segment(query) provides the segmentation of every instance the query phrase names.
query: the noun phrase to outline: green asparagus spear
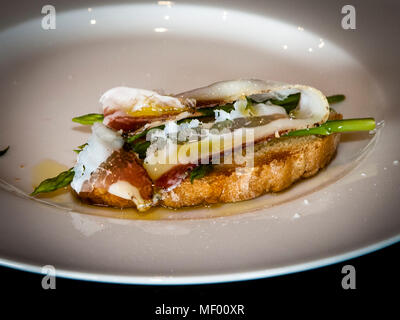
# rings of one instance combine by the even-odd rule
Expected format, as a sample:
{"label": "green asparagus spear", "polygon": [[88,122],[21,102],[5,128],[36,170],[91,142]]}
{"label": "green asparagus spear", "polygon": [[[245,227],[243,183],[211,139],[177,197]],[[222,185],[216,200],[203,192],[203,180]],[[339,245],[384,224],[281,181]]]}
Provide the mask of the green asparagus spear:
{"label": "green asparagus spear", "polygon": [[327,97],[328,103],[331,104],[338,103],[345,100],[345,95],[341,94],[336,95],[328,96]]}
{"label": "green asparagus spear", "polygon": [[374,118],[361,118],[357,119],[335,120],[328,121],[317,127],[313,128],[298,130],[289,132],[286,136],[296,136],[315,135],[313,134],[322,135],[329,135],[332,133],[338,132],[361,131],[369,131],[375,129],[375,122]]}
{"label": "green asparagus spear", "polygon": [[75,122],[85,125],[93,125],[93,123],[103,121],[104,117],[104,115],[102,114],[91,113],[85,115],[73,118],[72,121]]}
{"label": "green asparagus spear", "polygon": [[74,173],[73,168],[70,168],[70,169],[59,174],[58,176],[51,178],[45,180],[40,183],[31,194],[31,196],[38,195],[36,194],[50,192],[67,186],[70,184],[74,177],[75,171]]}

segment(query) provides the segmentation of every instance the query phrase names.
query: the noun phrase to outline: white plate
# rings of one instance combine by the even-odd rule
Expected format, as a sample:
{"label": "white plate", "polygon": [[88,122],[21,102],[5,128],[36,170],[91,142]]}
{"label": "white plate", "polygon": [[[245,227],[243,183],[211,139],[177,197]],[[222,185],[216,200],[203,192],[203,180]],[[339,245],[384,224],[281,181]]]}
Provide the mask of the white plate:
{"label": "white plate", "polygon": [[[36,18],[0,31],[1,53],[0,57],[2,113],[0,121],[0,146],[12,146],[0,160],[1,191],[0,255],[2,264],[37,272],[45,265],[54,265],[59,276],[102,281],[157,284],[217,282],[257,278],[303,270],[347,259],[382,247],[399,240],[400,220],[398,215],[400,183],[400,167],[399,136],[396,82],[399,64],[395,58],[399,48],[379,51],[379,55],[365,49],[384,43],[385,28],[372,31],[342,30],[340,24],[340,5],[328,7],[312,12],[306,10],[313,2],[305,2],[296,15],[290,11],[286,2],[249,6],[248,11],[238,10],[240,3],[223,8],[160,2],[160,3],[79,8],[69,11],[57,10],[56,30],[41,30],[41,20]],[[73,116],[99,111],[98,97],[108,88],[119,85],[178,92],[226,79],[251,78],[272,79],[315,86],[327,94],[345,93],[348,100],[335,107],[348,118],[372,116],[386,124],[375,135],[363,134],[345,135],[334,160],[329,167],[312,179],[308,179],[277,195],[267,195],[248,202],[206,208],[175,211],[155,210],[148,215],[139,215],[133,210],[124,211],[92,208],[72,201],[67,193],[60,192],[50,198],[30,199],[26,196],[43,173],[44,160],[48,169],[56,171],[73,165],[75,156],[72,149],[86,141],[88,128],[80,127],[69,121]],[[374,11],[370,4],[359,4],[360,12],[368,16]],[[49,164],[48,158],[63,165]],[[325,17],[318,24],[313,18]]]}

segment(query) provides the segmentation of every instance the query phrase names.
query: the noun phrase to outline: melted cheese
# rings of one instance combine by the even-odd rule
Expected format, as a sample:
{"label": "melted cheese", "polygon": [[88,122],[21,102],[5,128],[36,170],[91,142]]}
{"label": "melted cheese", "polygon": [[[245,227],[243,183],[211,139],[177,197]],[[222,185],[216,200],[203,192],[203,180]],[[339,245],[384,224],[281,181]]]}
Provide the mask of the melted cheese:
{"label": "melted cheese", "polygon": [[152,205],[152,201],[150,200],[144,200],[140,194],[139,190],[134,186],[128,182],[126,181],[120,180],[112,184],[108,189],[109,193],[124,199],[130,200],[134,202],[136,206],[139,211],[145,211],[148,207]]}

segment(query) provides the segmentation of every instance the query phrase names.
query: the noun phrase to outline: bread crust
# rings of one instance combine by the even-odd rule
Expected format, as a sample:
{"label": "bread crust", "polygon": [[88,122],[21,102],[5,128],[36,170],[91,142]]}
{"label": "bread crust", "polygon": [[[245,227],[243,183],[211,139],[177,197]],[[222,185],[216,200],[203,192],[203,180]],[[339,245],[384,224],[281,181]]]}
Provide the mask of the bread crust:
{"label": "bread crust", "polygon": [[203,178],[194,180],[192,184],[188,177],[179,185],[171,190],[162,192],[160,204],[166,207],[173,208],[221,203],[235,202],[252,199],[268,192],[278,192],[287,188],[299,179],[311,177],[330,162],[336,151],[340,138],[340,134],[334,134],[327,136],[309,136],[281,138],[266,142],[256,144],[254,167],[245,167],[233,165],[215,165],[214,170]]}

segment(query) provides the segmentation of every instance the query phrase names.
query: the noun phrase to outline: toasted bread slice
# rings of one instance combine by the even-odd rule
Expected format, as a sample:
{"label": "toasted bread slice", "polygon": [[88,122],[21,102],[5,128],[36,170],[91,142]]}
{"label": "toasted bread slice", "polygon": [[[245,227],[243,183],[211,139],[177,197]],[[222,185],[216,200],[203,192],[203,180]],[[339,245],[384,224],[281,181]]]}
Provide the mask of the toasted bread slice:
{"label": "toasted bread slice", "polygon": [[[276,192],[286,189],[299,179],[313,176],[330,162],[336,151],[341,135],[336,133],[328,136],[319,136],[283,137],[266,142],[256,144],[254,152],[254,167],[243,167],[235,165],[215,165],[212,172],[200,179],[195,179],[192,183],[188,177],[179,185],[172,190],[161,192],[161,204],[166,207],[177,208],[188,206],[204,205],[216,203],[226,203],[252,199],[268,192]],[[343,118],[340,114],[332,112],[330,118],[331,120]]]}

